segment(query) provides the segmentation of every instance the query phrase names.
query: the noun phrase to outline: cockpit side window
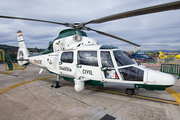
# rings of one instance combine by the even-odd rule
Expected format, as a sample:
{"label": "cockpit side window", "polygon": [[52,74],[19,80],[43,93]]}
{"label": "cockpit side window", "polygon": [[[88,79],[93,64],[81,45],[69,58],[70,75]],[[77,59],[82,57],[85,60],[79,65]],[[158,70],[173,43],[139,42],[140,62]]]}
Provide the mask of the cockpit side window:
{"label": "cockpit side window", "polygon": [[101,57],[102,67],[114,67],[111,57],[110,52],[108,51],[101,51]]}
{"label": "cockpit side window", "polygon": [[118,66],[122,66],[126,65],[135,64],[134,61],[127,56],[120,50],[116,50],[114,51],[113,51],[115,58],[116,61]]}
{"label": "cockpit side window", "polygon": [[131,81],[143,81],[143,79],[144,71],[135,67],[131,67],[133,66],[119,69],[119,73],[120,73],[122,78],[124,79],[122,80]]}

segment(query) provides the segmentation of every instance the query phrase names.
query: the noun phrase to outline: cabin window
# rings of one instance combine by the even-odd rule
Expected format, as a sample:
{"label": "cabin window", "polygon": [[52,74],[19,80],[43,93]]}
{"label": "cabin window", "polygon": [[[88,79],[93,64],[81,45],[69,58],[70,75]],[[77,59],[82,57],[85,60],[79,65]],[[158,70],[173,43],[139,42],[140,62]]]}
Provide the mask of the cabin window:
{"label": "cabin window", "polygon": [[111,57],[110,52],[108,51],[101,51],[101,57],[102,67],[114,67]]}
{"label": "cabin window", "polygon": [[122,66],[126,65],[135,64],[133,60],[131,59],[120,50],[117,50],[113,51],[116,62],[118,66]]}
{"label": "cabin window", "polygon": [[85,65],[94,66],[98,66],[97,55],[97,51],[78,51],[78,57],[77,55],[78,63],[78,64]]}
{"label": "cabin window", "polygon": [[63,52],[61,56],[61,62],[72,63],[73,61],[73,52]]}
{"label": "cabin window", "polygon": [[130,81],[143,81],[143,79],[144,71],[135,67],[131,67],[133,66],[119,69],[119,73],[120,73],[123,80]]}

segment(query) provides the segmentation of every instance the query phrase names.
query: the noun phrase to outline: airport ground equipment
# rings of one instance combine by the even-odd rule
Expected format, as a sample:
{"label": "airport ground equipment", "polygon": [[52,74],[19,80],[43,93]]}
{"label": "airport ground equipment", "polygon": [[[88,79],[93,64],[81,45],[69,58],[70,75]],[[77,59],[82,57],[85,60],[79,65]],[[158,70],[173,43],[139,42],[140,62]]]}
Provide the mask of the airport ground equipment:
{"label": "airport ground equipment", "polygon": [[5,56],[7,64],[5,64],[5,70],[9,72],[10,74],[10,71],[15,70],[22,70],[23,71],[26,67],[27,66],[22,66],[17,63],[12,63],[11,58],[10,58],[8,53],[6,52],[5,51]]}

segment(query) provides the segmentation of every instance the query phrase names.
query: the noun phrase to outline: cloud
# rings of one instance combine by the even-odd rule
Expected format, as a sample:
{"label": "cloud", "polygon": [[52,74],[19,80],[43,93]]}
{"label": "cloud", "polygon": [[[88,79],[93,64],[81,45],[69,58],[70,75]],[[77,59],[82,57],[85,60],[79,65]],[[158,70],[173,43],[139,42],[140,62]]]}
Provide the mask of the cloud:
{"label": "cloud", "polygon": [[[85,22],[95,19],[114,14],[128,11],[160,4],[171,2],[177,0],[153,0],[149,1],[139,0],[134,1],[120,0],[122,1],[116,0],[93,0],[89,1],[81,0],[50,0],[33,0],[29,1],[17,0],[7,0],[5,1],[1,1],[0,7],[1,15],[14,16],[46,20],[60,22],[64,23]],[[87,26],[95,29],[109,33],[141,45],[141,49],[148,49],[152,50],[157,49],[175,49],[179,50],[178,46],[180,42],[179,40],[180,36],[179,32],[180,30],[180,10],[175,10],[171,11],[164,12],[133,17],[117,20],[112,21],[99,24],[88,24]],[[22,30],[23,36],[28,47],[47,48],[49,42],[56,38],[61,30],[66,29],[66,27],[52,24],[36,22],[29,21],[15,20],[4,19],[0,18],[0,43],[3,44],[13,45],[17,45],[16,30]],[[106,36],[100,35],[94,32],[86,31],[88,36],[96,40],[101,44],[112,44],[122,48],[127,51],[134,50],[135,46],[129,44]]]}

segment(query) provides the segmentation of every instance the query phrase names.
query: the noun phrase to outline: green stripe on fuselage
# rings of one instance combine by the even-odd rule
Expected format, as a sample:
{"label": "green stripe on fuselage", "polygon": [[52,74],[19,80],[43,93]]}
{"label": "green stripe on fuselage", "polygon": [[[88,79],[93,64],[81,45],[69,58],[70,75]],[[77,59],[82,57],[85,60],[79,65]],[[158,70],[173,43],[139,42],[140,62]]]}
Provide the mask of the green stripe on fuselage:
{"label": "green stripe on fuselage", "polygon": [[[172,87],[172,85],[154,85],[140,84],[134,84],[134,88],[136,89],[140,88],[144,88],[144,89],[152,91],[157,90],[164,90],[169,87]],[[85,85],[90,85],[104,87],[104,86],[103,82],[95,80],[89,80],[91,81],[87,81],[86,80]],[[63,77],[63,79],[67,81],[74,82],[74,78],[67,77]]]}
{"label": "green stripe on fuselage", "polygon": [[153,91],[156,90],[164,90],[169,87],[172,87],[172,85],[155,85],[141,84],[134,84],[134,88],[136,89],[139,88],[143,88],[147,90]]}
{"label": "green stripe on fuselage", "polygon": [[17,41],[19,42],[23,42],[25,40],[20,40],[22,41]]}

